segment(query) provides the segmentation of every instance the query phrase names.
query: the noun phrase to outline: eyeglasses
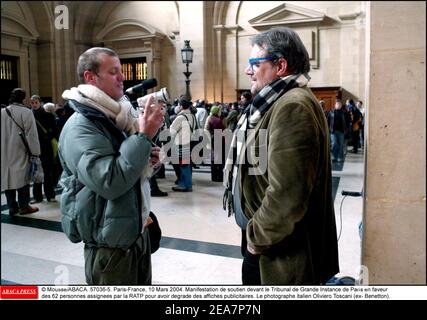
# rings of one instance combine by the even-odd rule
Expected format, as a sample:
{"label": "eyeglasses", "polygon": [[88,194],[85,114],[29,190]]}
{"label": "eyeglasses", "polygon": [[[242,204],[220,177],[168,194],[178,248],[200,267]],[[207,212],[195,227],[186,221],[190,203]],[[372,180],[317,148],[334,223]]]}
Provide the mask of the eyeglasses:
{"label": "eyeglasses", "polygon": [[249,59],[249,62],[248,67],[253,71],[251,72],[255,72],[259,66],[260,62],[267,61],[272,61],[276,60],[275,58],[271,57],[261,57],[259,58],[253,58]]}

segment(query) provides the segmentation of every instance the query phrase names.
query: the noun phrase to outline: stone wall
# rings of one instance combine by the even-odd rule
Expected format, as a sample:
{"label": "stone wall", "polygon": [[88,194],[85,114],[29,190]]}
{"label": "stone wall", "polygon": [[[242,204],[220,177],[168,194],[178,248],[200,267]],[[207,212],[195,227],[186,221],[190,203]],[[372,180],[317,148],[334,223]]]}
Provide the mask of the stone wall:
{"label": "stone wall", "polygon": [[368,11],[369,16],[367,37],[370,45],[369,66],[369,99],[367,107],[367,126],[365,216],[364,221],[365,229],[363,245],[362,262],[367,268],[370,284],[426,284],[426,278],[426,124],[425,33],[426,29],[425,2],[371,2]]}
{"label": "stone wall", "polygon": [[[30,55],[32,63],[30,76],[22,67],[20,76],[27,89],[58,101],[63,90],[77,83],[77,77],[73,74],[78,56],[88,47],[98,45],[110,46],[125,58],[140,56],[146,57],[149,65],[149,77],[157,77],[160,87],[168,87],[172,96],[176,97],[185,92],[185,65],[181,63],[180,51],[187,39],[194,50],[194,59],[190,66],[192,99],[205,99],[212,101],[230,102],[236,100],[236,89],[249,88],[249,79],[244,73],[250,49],[248,38],[272,25],[285,25],[295,29],[306,44],[312,57],[311,86],[342,86],[347,94],[364,101],[364,47],[365,5],[361,1],[338,2],[233,1],[229,2],[217,1],[208,2],[196,1],[137,2],[127,1],[98,2],[90,1],[83,3],[64,1],[69,13],[69,30],[58,30],[53,26],[57,17],[54,2],[43,2],[11,1],[2,3],[2,51],[10,50],[12,43],[7,37],[15,38],[18,42],[23,40],[27,48],[21,46],[21,65],[28,69]],[[34,44],[28,47],[28,39]]]}

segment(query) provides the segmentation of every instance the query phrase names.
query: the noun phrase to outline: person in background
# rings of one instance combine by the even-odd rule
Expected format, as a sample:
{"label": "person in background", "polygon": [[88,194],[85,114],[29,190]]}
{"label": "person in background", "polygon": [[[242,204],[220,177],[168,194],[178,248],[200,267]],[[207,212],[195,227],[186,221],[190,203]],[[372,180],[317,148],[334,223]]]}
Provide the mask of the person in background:
{"label": "person in background", "polygon": [[319,103],[320,106],[324,112],[326,118],[328,118],[329,110],[326,109],[326,104],[324,100],[320,100]]}
{"label": "person in background", "polygon": [[344,160],[345,137],[348,129],[346,119],[346,114],[343,108],[341,100],[336,99],[334,110],[330,111],[328,115],[328,125],[329,129],[332,148],[332,161],[343,162]]}
{"label": "person in background", "polygon": [[360,100],[357,101],[356,105],[360,112],[362,116],[362,119],[360,129],[360,140],[361,142],[360,146],[363,147],[364,145],[364,136],[365,118],[365,108],[362,101]]}
{"label": "person in background", "polygon": [[251,81],[251,92],[254,97],[252,103],[240,119],[232,140],[225,170],[225,202],[228,206],[229,214],[235,214],[236,221],[242,229],[242,250],[244,254],[242,269],[242,284],[283,285],[323,285],[339,271],[337,236],[332,191],[332,179],[328,128],[324,114],[312,92],[308,87],[310,66],[308,53],[298,35],[291,28],[275,28],[258,34],[252,40],[249,64],[244,71]]}
{"label": "person in background", "polygon": [[[10,217],[20,213],[22,215],[35,213],[40,209],[30,206],[30,180],[29,173],[30,167],[29,154],[20,135],[24,135],[30,151],[33,156],[40,156],[40,147],[35,120],[32,111],[23,104],[26,94],[24,90],[20,88],[16,88],[11,91],[8,106],[1,109],[1,189],[5,194]],[[16,201],[16,194],[18,194],[18,201]]]}
{"label": "person in background", "polygon": [[237,125],[238,120],[240,115],[238,103],[237,102],[233,102],[235,103],[232,103],[231,109],[226,119],[226,125],[227,129],[229,129],[233,132],[235,129]]}
{"label": "person in background", "polygon": [[150,285],[152,280],[151,262],[150,225],[154,222],[150,216],[150,187],[148,178],[159,161],[159,148],[152,146],[152,140],[164,121],[164,112],[153,100],[153,95],[148,98],[143,115],[133,108],[131,103],[123,93],[123,84],[124,78],[119,57],[113,50],[103,47],[95,47],[89,49],[80,55],[77,65],[77,72],[80,85],[64,92],[62,96],[75,111],[65,124],[61,133],[59,143],[59,156],[64,170],[60,182],[63,187],[61,198],[62,230],[73,243],[84,241],[84,253],[86,282],[91,285]]}
{"label": "person in background", "polygon": [[178,179],[177,186],[172,187],[172,190],[178,192],[192,192],[192,174],[190,152],[191,136],[196,127],[196,120],[195,116],[191,111],[191,102],[184,97],[180,97],[178,105],[178,112],[177,116],[170,127],[171,138],[176,149],[176,153],[178,157],[177,161],[173,164],[175,168],[179,169],[179,175],[177,174]]}
{"label": "person in background", "polygon": [[[44,192],[47,202],[56,202],[54,186],[56,185],[57,181],[55,181],[55,163],[57,160],[57,155],[51,140],[59,138],[58,131],[54,115],[45,111],[41,104],[40,96],[34,94],[31,98],[31,104],[36,122],[41,151],[40,159],[43,169],[44,176],[43,183],[36,183],[33,184],[33,195],[34,199],[33,203],[39,203],[43,201],[43,192]],[[42,184],[43,184],[43,191],[42,190]]]}
{"label": "person in background", "polygon": [[56,110],[57,109],[55,104],[50,102],[46,103],[45,104],[44,102],[43,107],[45,111],[54,115],[55,119],[57,119]]}
{"label": "person in background", "polygon": [[[209,132],[210,136],[211,156],[211,180],[215,182],[223,182],[223,170],[225,162],[225,142],[223,137],[222,132],[225,128],[225,125],[220,117],[221,111],[221,107],[215,106],[211,108],[209,120],[207,121],[206,128]],[[219,142],[218,139],[222,139]]]}
{"label": "person in background", "polygon": [[[159,173],[162,178],[165,178],[165,168],[163,164],[161,164],[157,172],[151,176],[150,181],[151,196],[154,197],[163,197],[168,196],[168,193],[163,191],[160,189],[158,184],[157,179]],[[168,126],[169,117],[167,114],[167,105],[161,101],[157,101],[158,105],[164,108],[165,114],[165,119],[160,129],[153,139],[154,144],[160,148],[162,147],[163,141],[159,141],[160,132],[164,130],[167,130]]]}
{"label": "person in background", "polygon": [[353,149],[352,152],[354,153],[358,153],[358,149],[360,146],[360,132],[362,124],[362,120],[363,116],[358,107],[354,106],[353,107],[350,112],[351,122],[351,133]]}
{"label": "person in background", "polygon": [[203,128],[205,127],[205,123],[208,116],[208,113],[205,107],[205,101],[200,99],[199,100],[196,106],[197,109],[196,118],[197,119],[199,128]]}
{"label": "person in background", "polygon": [[56,112],[57,115],[59,120],[58,123],[58,127],[59,135],[61,132],[63,127],[68,119],[74,112],[74,111],[69,105],[67,101],[62,107],[57,108],[55,112]]}
{"label": "person in background", "polygon": [[341,106],[341,110],[343,111],[346,126],[345,127],[345,133],[343,147],[343,153],[344,157],[346,156],[347,152],[348,146],[352,146],[352,134],[351,136],[352,130],[351,113],[351,109],[352,105],[350,103],[350,99],[347,99],[345,104]]}
{"label": "person in background", "polygon": [[[159,132],[154,139],[154,141],[158,146],[162,148],[165,145],[170,142],[170,136],[167,136],[165,140],[163,140],[159,139],[160,135],[160,132],[164,131],[169,129],[171,124],[170,118],[170,114],[172,106],[170,103],[166,103],[165,112],[165,120]],[[155,173],[155,178],[158,179],[165,179],[166,177],[165,163],[162,163],[160,168],[156,174]],[[167,157],[170,158],[171,156],[171,150],[169,147],[166,153]],[[163,196],[165,195],[160,195]]]}
{"label": "person in background", "polygon": [[[59,139],[60,129],[59,131],[60,119],[57,113],[58,108],[56,104],[50,103],[46,103],[42,105],[46,112],[51,113],[55,117],[56,131],[57,133],[55,137],[56,141],[56,144]],[[59,159],[57,155],[57,150],[54,150],[54,158],[53,167],[52,180],[52,184],[55,188],[56,187],[60,177],[62,173],[62,168]]]}
{"label": "person in background", "polygon": [[241,107],[241,114],[243,114],[248,107],[252,102],[252,96],[251,92],[247,91],[244,91],[241,95],[240,99]]}

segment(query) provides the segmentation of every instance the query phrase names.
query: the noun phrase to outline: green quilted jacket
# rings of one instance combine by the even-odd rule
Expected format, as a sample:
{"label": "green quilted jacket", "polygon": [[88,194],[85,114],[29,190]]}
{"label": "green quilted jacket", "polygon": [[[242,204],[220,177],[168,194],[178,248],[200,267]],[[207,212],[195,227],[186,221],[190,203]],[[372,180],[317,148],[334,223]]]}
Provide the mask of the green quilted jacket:
{"label": "green quilted jacket", "polygon": [[148,163],[151,150],[151,140],[143,134],[135,134],[126,138],[113,122],[98,111],[71,100],[70,103],[76,111],[69,119],[62,130],[59,141],[59,156],[64,170],[60,182],[64,188],[61,197],[62,230],[73,243],[82,241],[89,246],[127,249],[135,242],[142,230],[140,177],[144,167]]}

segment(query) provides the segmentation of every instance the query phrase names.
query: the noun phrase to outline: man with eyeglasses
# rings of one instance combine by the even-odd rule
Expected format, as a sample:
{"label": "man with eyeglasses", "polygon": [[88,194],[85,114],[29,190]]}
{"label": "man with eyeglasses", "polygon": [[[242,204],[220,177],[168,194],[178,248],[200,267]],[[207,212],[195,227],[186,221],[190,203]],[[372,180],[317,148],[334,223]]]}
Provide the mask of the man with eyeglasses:
{"label": "man with eyeglasses", "polygon": [[310,79],[308,75],[310,69],[308,53],[298,35],[290,28],[277,28],[258,34],[253,39],[248,68],[244,69],[251,81],[251,92],[254,98],[246,113],[241,117],[233,137],[225,171],[226,190],[223,204],[228,205],[229,215],[234,213],[236,221],[242,230],[242,253],[244,257],[242,268],[242,281],[244,285],[323,285],[339,271],[336,228],[331,187],[331,166],[328,127],[323,111],[307,84]]}
{"label": "man with eyeglasses", "polygon": [[60,181],[64,188],[61,196],[62,230],[73,243],[84,241],[85,274],[87,283],[91,285],[151,285],[151,251],[149,226],[153,221],[150,217],[150,187],[147,178],[152,170],[150,164],[158,164],[160,148],[152,146],[152,140],[164,121],[164,111],[150,97],[147,101],[143,115],[139,114],[123,94],[123,75],[118,55],[110,48],[94,47],[81,54],[78,60],[77,69],[80,85],[64,92],[62,96],[75,111],[64,126],[59,139],[59,157],[64,170]]}

